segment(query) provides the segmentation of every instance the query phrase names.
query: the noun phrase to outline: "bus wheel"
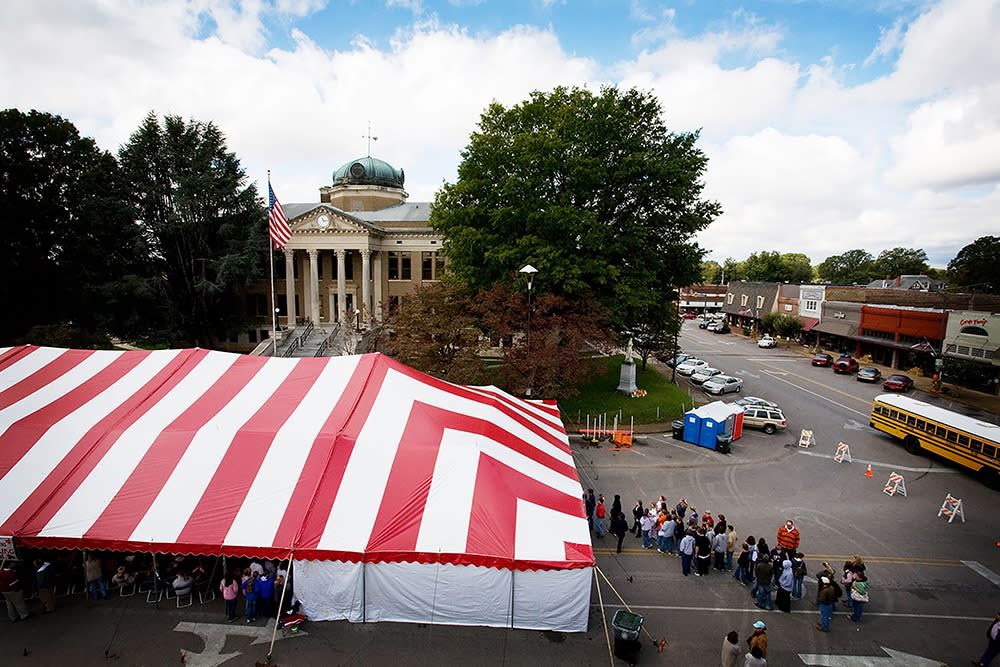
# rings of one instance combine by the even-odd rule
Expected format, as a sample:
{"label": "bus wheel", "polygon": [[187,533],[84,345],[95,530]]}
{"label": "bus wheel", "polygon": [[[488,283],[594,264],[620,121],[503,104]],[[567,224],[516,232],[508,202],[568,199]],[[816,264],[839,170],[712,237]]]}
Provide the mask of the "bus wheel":
{"label": "bus wheel", "polygon": [[1000,490],[1000,475],[998,475],[997,471],[986,466],[982,466],[976,475],[984,485],[995,490]]}
{"label": "bus wheel", "polygon": [[910,435],[906,436],[903,442],[905,448],[910,454],[917,455],[921,453],[921,448],[920,444],[918,440],[915,436]]}

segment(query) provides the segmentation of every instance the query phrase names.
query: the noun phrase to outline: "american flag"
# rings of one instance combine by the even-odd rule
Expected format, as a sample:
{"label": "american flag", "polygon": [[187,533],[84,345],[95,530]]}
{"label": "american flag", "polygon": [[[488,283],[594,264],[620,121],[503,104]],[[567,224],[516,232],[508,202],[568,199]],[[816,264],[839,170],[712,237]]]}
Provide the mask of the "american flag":
{"label": "american flag", "polygon": [[289,226],[280,204],[271,186],[270,182],[268,182],[269,198],[269,212],[268,216],[269,232],[270,237],[276,249],[281,249],[287,244],[291,237],[291,230]]}

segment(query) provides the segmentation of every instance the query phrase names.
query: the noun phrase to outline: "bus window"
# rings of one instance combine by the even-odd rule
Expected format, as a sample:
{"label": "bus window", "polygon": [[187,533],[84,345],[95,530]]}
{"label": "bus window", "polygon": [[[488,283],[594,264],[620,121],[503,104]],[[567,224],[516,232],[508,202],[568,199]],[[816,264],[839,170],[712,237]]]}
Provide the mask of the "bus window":
{"label": "bus window", "polygon": [[969,444],[969,440],[968,436],[962,435],[960,435],[958,439],[959,444],[964,446],[968,446]]}
{"label": "bus window", "polygon": [[991,445],[985,445],[983,449],[983,453],[987,456],[992,458],[996,458],[996,448]]}
{"label": "bus window", "polygon": [[906,421],[909,426],[914,426],[916,422],[916,421],[915,417],[911,415],[907,417]]}
{"label": "bus window", "polygon": [[945,437],[946,433],[945,429],[939,426],[936,430],[936,435],[941,438]]}
{"label": "bus window", "polygon": [[957,441],[957,435],[956,433],[952,431],[948,431],[947,434],[947,439],[949,442],[953,442],[953,443]]}
{"label": "bus window", "polygon": [[898,412],[895,410],[890,410],[889,415],[891,419],[897,419],[899,416]]}
{"label": "bus window", "polygon": [[972,450],[977,452],[981,451],[982,447],[982,442],[978,440],[974,439],[972,439],[971,444],[971,448]]}

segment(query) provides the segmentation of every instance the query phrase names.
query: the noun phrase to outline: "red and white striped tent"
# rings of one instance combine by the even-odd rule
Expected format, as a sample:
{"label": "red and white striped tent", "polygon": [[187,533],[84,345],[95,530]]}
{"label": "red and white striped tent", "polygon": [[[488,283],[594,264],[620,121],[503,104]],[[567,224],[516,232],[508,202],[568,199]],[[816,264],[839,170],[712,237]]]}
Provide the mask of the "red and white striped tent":
{"label": "red and white striped tent", "polygon": [[493,387],[458,386],[432,378],[379,354],[309,359],[255,357],[197,349],[154,351],[85,351],[26,346],[0,349],[0,534],[26,547],[55,547],[294,558],[297,595],[313,619],[388,620],[584,631],[587,624],[593,559],[579,481],[555,405],[520,400]]}

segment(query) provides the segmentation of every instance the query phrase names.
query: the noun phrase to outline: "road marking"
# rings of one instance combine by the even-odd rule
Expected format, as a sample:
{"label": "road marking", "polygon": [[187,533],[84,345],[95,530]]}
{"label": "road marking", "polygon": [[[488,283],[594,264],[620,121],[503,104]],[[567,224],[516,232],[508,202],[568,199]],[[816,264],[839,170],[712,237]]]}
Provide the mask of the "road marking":
{"label": "road marking", "polygon": [[886,653],[889,657],[850,655],[815,654],[798,654],[799,658],[807,665],[813,665],[823,667],[947,667],[943,662],[925,658],[882,646],[879,648]]}
{"label": "road marking", "polygon": [[863,423],[852,419],[848,419],[844,424],[843,428],[846,430],[851,430],[860,431],[867,430],[869,427],[867,423]]}
{"label": "road marking", "polygon": [[763,372],[771,376],[785,376],[789,374],[789,372],[766,369]]}
{"label": "road marking", "polygon": [[[822,400],[836,405],[865,418],[869,418],[870,414],[861,412],[836,401],[827,397],[812,391],[790,381],[778,376],[778,373],[771,372],[764,370],[777,381],[783,382],[804,392],[814,396]],[[814,383],[853,399],[868,403],[868,400],[859,399],[844,392],[832,388],[819,382]],[[792,374],[799,378],[803,377],[796,374]],[[787,374],[782,372],[781,375]]]}
{"label": "road marking", "polygon": [[[630,605],[630,608],[635,610],[701,612],[714,613],[727,612],[760,615],[763,611],[757,607],[740,609],[729,607],[700,607],[673,605]],[[991,622],[994,617],[986,616],[972,616],[891,612],[872,612],[865,610],[864,617],[873,616],[895,618],[906,618],[936,620],[950,620],[984,622]],[[814,609],[805,609],[803,610],[791,610],[791,614],[809,615],[818,616],[818,611]],[[591,607],[601,608],[600,603],[592,603]],[[606,603],[605,607],[615,606]],[[844,612],[843,616],[850,616]]]}
{"label": "road marking", "polygon": [[[941,468],[913,467],[857,458],[854,458],[852,462],[865,465],[869,464],[875,467],[885,468],[910,472],[944,474],[957,474],[963,471],[949,468]],[[830,459],[834,456],[817,452],[810,452],[800,448],[797,450],[799,454],[821,458]]]}
{"label": "road marking", "polygon": [[992,571],[976,561],[963,561],[960,562],[988,580],[997,586],[1000,586],[1000,577]]}
{"label": "road marking", "polygon": [[[204,641],[204,651],[197,653],[181,649],[183,664],[195,667],[216,667],[241,654],[241,652],[221,653],[227,641],[227,635],[254,637],[253,645],[265,644],[270,642],[274,629],[275,619],[269,619],[264,626],[247,625],[239,624],[239,620],[233,624],[226,624],[179,622],[173,631],[194,633]],[[286,639],[308,635],[302,631],[286,636],[279,632],[275,640]]]}

